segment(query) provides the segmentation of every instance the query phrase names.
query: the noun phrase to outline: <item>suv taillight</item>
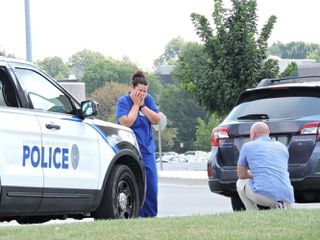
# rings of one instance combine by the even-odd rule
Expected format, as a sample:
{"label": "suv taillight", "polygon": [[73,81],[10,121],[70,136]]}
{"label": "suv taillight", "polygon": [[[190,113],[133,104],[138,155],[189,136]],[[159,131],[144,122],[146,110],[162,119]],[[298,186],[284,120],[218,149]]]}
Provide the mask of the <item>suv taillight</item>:
{"label": "suv taillight", "polygon": [[221,127],[217,127],[212,130],[212,147],[219,147],[219,140],[222,139],[228,139],[230,137],[229,134],[229,128]]}
{"label": "suv taillight", "polygon": [[302,125],[299,130],[299,133],[302,135],[317,135],[317,141],[319,141],[320,139],[320,135],[319,130],[320,122],[310,122],[312,123],[307,123]]}

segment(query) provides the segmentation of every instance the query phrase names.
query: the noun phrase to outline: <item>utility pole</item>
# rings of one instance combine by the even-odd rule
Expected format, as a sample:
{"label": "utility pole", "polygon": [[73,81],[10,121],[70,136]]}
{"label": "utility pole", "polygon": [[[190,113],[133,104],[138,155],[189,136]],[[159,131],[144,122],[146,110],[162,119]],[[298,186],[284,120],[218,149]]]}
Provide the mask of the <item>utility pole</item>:
{"label": "utility pole", "polygon": [[160,165],[160,170],[163,170],[162,155],[162,150],[161,135],[161,123],[159,123],[158,126],[158,131],[157,129],[158,133],[158,141],[159,149]]}
{"label": "utility pole", "polygon": [[161,131],[165,129],[167,123],[167,119],[165,115],[161,112],[159,113],[160,115],[160,122],[156,125],[152,125],[155,130],[158,131],[158,136],[159,150],[160,166],[160,170],[163,170],[162,159],[162,152],[161,135]]}
{"label": "utility pole", "polygon": [[31,35],[31,31],[30,14],[30,9],[29,0],[25,0],[25,22],[26,40],[26,57],[27,61],[32,62],[32,48]]}

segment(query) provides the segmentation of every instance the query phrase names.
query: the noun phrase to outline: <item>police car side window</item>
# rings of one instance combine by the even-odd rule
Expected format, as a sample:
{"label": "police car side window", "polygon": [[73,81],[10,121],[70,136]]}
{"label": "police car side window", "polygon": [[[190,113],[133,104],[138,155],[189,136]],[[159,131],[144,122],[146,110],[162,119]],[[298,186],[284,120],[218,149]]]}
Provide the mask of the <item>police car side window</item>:
{"label": "police car side window", "polygon": [[18,106],[16,96],[12,87],[10,83],[10,81],[6,72],[4,69],[0,68],[0,84],[1,82],[0,91],[0,106],[5,106],[16,107]]}
{"label": "police car side window", "polygon": [[32,103],[34,109],[54,112],[69,113],[73,113],[73,108],[70,100],[68,97],[49,81],[41,75],[31,70],[25,69],[16,69],[17,74],[20,82],[29,99]]}

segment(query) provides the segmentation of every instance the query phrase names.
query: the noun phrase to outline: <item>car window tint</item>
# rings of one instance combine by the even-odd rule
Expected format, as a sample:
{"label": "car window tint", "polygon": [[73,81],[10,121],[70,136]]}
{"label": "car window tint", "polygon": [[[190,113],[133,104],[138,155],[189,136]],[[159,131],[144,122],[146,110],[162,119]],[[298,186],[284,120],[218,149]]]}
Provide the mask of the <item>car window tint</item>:
{"label": "car window tint", "polygon": [[73,109],[70,99],[68,97],[49,81],[41,75],[33,71],[25,69],[16,69],[17,74],[20,82],[22,86],[28,97],[32,103],[34,109],[55,112],[68,113],[72,113]]}
{"label": "car window tint", "polygon": [[0,100],[0,106],[5,106],[16,107],[18,106],[17,101],[17,97],[10,82],[9,78],[5,70],[0,68],[0,81],[1,85]]}
{"label": "car window tint", "polygon": [[298,96],[290,96],[292,97],[287,97],[267,98],[255,100],[249,102],[245,102],[235,107],[226,118],[227,121],[237,120],[239,117],[251,114],[264,114],[268,115],[269,119],[298,118],[306,116],[315,115],[320,114],[320,98],[316,97]]}

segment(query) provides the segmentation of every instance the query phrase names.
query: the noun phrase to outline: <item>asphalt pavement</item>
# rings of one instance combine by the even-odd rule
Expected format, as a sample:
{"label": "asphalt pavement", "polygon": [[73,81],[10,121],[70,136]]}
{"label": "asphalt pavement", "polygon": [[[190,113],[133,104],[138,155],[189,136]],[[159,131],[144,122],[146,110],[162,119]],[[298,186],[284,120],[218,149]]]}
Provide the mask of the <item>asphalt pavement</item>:
{"label": "asphalt pavement", "polygon": [[[208,178],[206,168],[206,162],[191,162],[187,163],[173,162],[163,163],[162,167],[162,171],[158,162],[158,175],[160,184],[165,184],[169,183],[177,184],[182,183],[180,184],[185,186],[196,185],[201,185],[207,188],[202,194],[207,194],[206,191],[210,194],[209,198],[213,197],[211,201],[215,202],[214,209],[210,209],[208,212],[209,214],[218,212],[232,211],[229,206],[231,206],[229,198],[221,196],[220,195],[211,193],[208,186]],[[294,203],[292,207],[298,209],[303,208],[307,209],[320,208],[320,203]],[[178,198],[180,195],[176,195],[173,197]],[[218,205],[220,207],[217,209]],[[181,194],[183,195],[183,191]],[[207,203],[203,203],[204,205]]]}
{"label": "asphalt pavement", "polygon": [[230,199],[228,198],[211,192],[208,186],[208,182],[206,179],[174,178],[168,178],[160,177],[159,180],[158,211],[158,217],[177,216],[185,216],[204,215],[208,215],[217,214],[225,212],[232,212],[232,208],[231,206]]}
{"label": "asphalt pavement", "polygon": [[208,185],[208,178],[206,168],[206,162],[190,162],[186,163],[182,162],[170,162],[163,164],[163,171],[158,166],[159,188],[159,204],[158,208],[159,212],[158,217],[173,216],[182,216],[201,215],[216,214],[224,212],[233,212],[229,198],[211,192]]}
{"label": "asphalt pavement", "polygon": [[206,168],[207,170],[207,162],[205,161],[180,162],[176,161],[173,161],[171,162],[165,162],[161,164],[159,162],[157,163],[158,173],[158,177],[161,178],[166,178],[185,179],[200,179],[207,180],[208,178]]}

